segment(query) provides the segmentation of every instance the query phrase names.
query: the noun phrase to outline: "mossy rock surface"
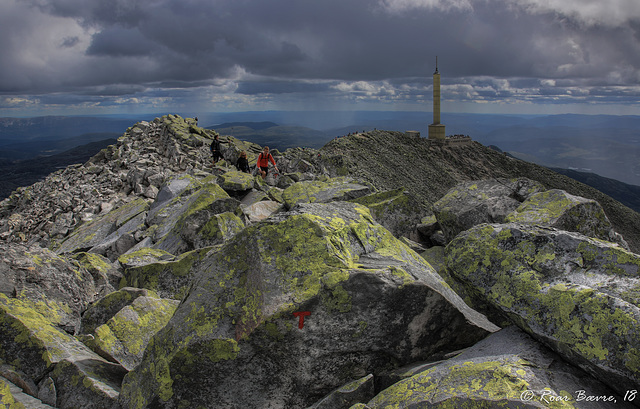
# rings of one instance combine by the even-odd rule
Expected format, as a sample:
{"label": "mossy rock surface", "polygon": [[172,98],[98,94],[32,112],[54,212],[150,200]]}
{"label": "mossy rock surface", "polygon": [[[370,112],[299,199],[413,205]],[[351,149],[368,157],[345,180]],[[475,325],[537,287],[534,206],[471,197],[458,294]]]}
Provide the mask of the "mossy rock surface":
{"label": "mossy rock surface", "polygon": [[140,288],[126,287],[111,293],[91,305],[85,312],[82,317],[82,334],[90,334],[94,332],[96,328],[104,324],[109,320],[124,307],[133,303],[138,297],[157,296],[153,291]]}
{"label": "mossy rock surface", "polygon": [[106,277],[92,276],[83,264],[67,257],[58,255],[48,249],[35,246],[30,248],[20,244],[6,243],[0,245],[0,292],[45,315],[51,323],[73,333],[79,328],[81,314],[91,302],[95,301],[97,292],[106,285],[105,281]]}
{"label": "mossy rock surface", "polygon": [[[243,225],[240,219],[236,217],[232,222],[228,216],[217,216],[226,213],[233,213],[238,209],[240,202],[232,198],[218,185],[211,179],[206,179],[206,182],[202,182],[202,187],[187,197],[181,196],[169,202],[155,213],[149,224],[158,222],[151,239],[156,242],[153,247],[154,248],[166,251],[177,256],[185,252],[201,247],[218,244],[226,238],[228,234],[234,234]],[[224,228],[214,226],[221,223],[226,224]],[[222,232],[220,237],[216,232]],[[211,221],[214,217],[218,221]]]}
{"label": "mossy rock surface", "polygon": [[336,178],[325,178],[324,180],[304,181],[295,183],[282,191],[282,197],[287,209],[291,209],[296,205],[300,203],[325,203],[333,201],[354,199],[371,193],[371,189],[367,186],[358,183],[351,178],[342,177]]}
{"label": "mossy rock surface", "polygon": [[[387,388],[366,404],[366,409],[435,408],[443,409],[456,408],[471,409],[488,408],[613,409],[634,407],[631,403],[623,401],[623,397],[577,368],[567,364],[562,358],[540,344],[516,327],[510,327],[494,334],[453,358],[433,365],[426,369]],[[585,397],[612,397],[616,402],[586,401]]]}
{"label": "mossy rock surface", "polygon": [[369,208],[374,219],[386,228],[395,236],[415,237],[417,232],[416,227],[420,224],[423,213],[422,207],[418,204],[414,198],[409,195],[402,188],[396,190],[374,193],[351,200],[352,202],[362,204]]}
{"label": "mossy rock surface", "polygon": [[462,233],[447,246],[446,257],[447,265],[452,274],[472,288],[474,295],[488,303],[505,317],[543,341],[571,361],[582,367],[620,392],[640,384],[640,257],[612,243],[591,239],[581,234],[537,226],[515,224],[493,225],[484,224]]}
{"label": "mossy rock surface", "polygon": [[122,277],[122,268],[115,263],[113,263],[107,258],[99,254],[84,252],[74,254],[70,257],[74,260],[93,277],[97,294],[100,297],[110,293],[116,289]]}
{"label": "mossy rock surface", "polygon": [[614,231],[612,225],[598,202],[569,194],[563,190],[555,189],[538,193],[531,196],[516,209],[506,217],[505,222],[538,224],[551,226],[563,230],[578,232],[587,236],[627,245]]}
{"label": "mossy rock surface", "polygon": [[84,359],[96,359],[101,360],[101,358],[91,351],[83,344],[67,333],[54,326],[50,316],[46,316],[36,310],[29,304],[16,299],[11,299],[0,293],[0,361],[9,364],[22,371],[33,380],[39,380],[56,364],[65,359],[79,360]]}
{"label": "mossy rock surface", "polygon": [[131,287],[142,288],[154,291],[162,298],[170,298],[180,300],[186,295],[192,283],[195,273],[195,267],[206,254],[211,251],[215,251],[215,247],[207,247],[182,254],[173,261],[159,262],[141,266],[133,267],[125,270],[122,280],[120,284],[120,288]]}
{"label": "mossy rock surface", "polygon": [[[473,344],[496,328],[466,306],[423,259],[374,221],[365,206],[342,202],[327,204],[302,204],[292,212],[281,213],[247,228],[218,250],[209,254],[197,265],[192,287],[167,325],[150,341],[141,364],[126,376],[121,397],[123,406],[175,407],[188,404],[205,407],[225,407],[266,408],[270,406],[297,408],[309,406],[336,388],[370,373]],[[309,312],[300,330],[300,319],[294,312]]]}
{"label": "mossy rock surface", "polygon": [[120,386],[126,371],[122,366],[99,359],[65,359],[57,364],[51,374],[56,384],[57,402],[59,408],[115,409],[121,409],[119,401]]}
{"label": "mossy rock surface", "polygon": [[255,178],[251,174],[238,171],[231,171],[223,174],[218,177],[218,183],[222,188],[224,190],[228,192],[243,192],[252,189],[254,185]]}
{"label": "mossy rock surface", "polygon": [[506,179],[493,179],[462,182],[458,184],[433,205],[434,214],[448,242],[461,232],[481,223],[501,223],[505,221],[506,216],[514,210],[527,198],[533,194],[545,190],[541,184],[524,178],[510,180]]}
{"label": "mossy rock surface", "polygon": [[132,370],[141,362],[144,351],[149,341],[159,330],[165,326],[177,308],[179,300],[161,299],[151,296],[142,296],[134,299],[131,303],[120,310],[104,324],[96,328],[93,333],[95,338],[90,345],[94,351],[119,363],[127,370]]}
{"label": "mossy rock surface", "polygon": [[365,377],[353,381],[337,389],[318,402],[311,406],[309,409],[348,409],[354,404],[369,401],[375,395],[374,376],[370,374]]}
{"label": "mossy rock surface", "polygon": [[119,263],[125,268],[137,267],[162,261],[170,261],[176,258],[175,256],[163,250],[146,247],[123,255],[118,258]]}

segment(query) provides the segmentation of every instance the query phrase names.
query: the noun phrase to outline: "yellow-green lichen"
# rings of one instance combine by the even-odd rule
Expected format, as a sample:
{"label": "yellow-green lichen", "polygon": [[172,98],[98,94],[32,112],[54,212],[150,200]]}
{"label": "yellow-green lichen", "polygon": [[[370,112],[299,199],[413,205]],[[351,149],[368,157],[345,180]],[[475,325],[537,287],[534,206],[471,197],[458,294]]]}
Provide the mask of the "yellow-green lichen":
{"label": "yellow-green lichen", "polygon": [[4,408],[9,409],[25,409],[25,406],[21,403],[15,400],[11,392],[9,385],[4,381],[0,379],[0,403]]}

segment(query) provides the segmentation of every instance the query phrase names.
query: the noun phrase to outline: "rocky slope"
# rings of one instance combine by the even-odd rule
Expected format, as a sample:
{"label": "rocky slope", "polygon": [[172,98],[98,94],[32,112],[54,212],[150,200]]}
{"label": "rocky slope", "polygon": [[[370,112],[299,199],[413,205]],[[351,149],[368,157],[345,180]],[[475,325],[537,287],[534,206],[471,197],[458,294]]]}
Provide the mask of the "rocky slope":
{"label": "rocky slope", "polygon": [[254,165],[261,146],[222,136],[224,160],[211,167],[208,145],[216,132],[197,127],[193,121],[173,115],[134,125],[117,141],[84,164],[64,169],[0,202],[0,397],[7,407],[102,408],[285,408],[532,407],[622,408],[634,406],[640,377],[640,298],[640,257],[633,251],[637,215],[585,188],[539,168],[495,154],[479,146],[443,148],[398,133],[377,131],[335,140],[320,150],[298,148],[274,153],[281,173],[262,178],[236,171],[233,165],[242,149]]}
{"label": "rocky slope", "polygon": [[467,146],[445,147],[430,145],[425,138],[417,139],[400,132],[372,131],[349,138],[340,138],[329,143],[322,150],[322,161],[333,175],[350,174],[368,181],[381,189],[394,189],[402,185],[427,208],[439,199],[460,181],[499,178],[523,177],[538,181],[548,189],[560,189],[574,195],[595,200],[601,204],[617,231],[623,235],[634,251],[640,251],[640,214],[621,204],[595,189],[541,166],[516,159],[494,151],[478,143]]}

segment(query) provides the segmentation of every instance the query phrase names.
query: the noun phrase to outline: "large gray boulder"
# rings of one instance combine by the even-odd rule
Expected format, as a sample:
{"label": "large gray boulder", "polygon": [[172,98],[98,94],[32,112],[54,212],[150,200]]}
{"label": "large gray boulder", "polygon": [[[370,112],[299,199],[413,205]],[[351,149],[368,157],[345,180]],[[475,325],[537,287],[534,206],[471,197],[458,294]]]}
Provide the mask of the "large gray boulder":
{"label": "large gray boulder", "polygon": [[[55,250],[58,254],[82,251],[87,251],[94,247],[102,244],[108,247],[119,237],[125,234],[134,232],[139,229],[145,217],[135,218],[149,209],[149,205],[143,198],[138,198],[128,203],[113,210],[102,216],[82,225],[61,242],[59,245],[55,246]],[[109,246],[104,242],[109,241]]]}
{"label": "large gray boulder", "polygon": [[131,304],[139,297],[155,296],[155,293],[149,290],[139,288],[125,287],[117,291],[111,293],[89,306],[82,316],[81,334],[91,334],[100,326],[104,324],[122,309]]}
{"label": "large gray boulder", "polygon": [[233,213],[238,209],[240,202],[230,197],[215,181],[214,176],[198,181],[194,181],[194,186],[188,189],[181,195],[154,208],[145,222],[150,226],[147,235],[152,238],[153,247],[177,255],[197,248],[219,244],[235,234],[244,226],[243,222]]}
{"label": "large gray boulder", "polygon": [[559,356],[533,339],[513,325],[494,334],[453,358],[430,366],[426,369],[395,384],[384,390],[363,406],[370,409],[409,408],[539,408],[616,409],[634,407],[633,403],[624,401],[624,395],[619,395],[578,368],[568,364]]}
{"label": "large gray boulder", "polygon": [[569,194],[563,190],[554,189],[532,195],[517,208],[505,218],[505,222],[538,224],[550,226],[563,230],[578,232],[587,236],[618,243],[627,248],[626,242],[614,230],[604,211],[598,202]]}
{"label": "large gray boulder", "polygon": [[462,182],[457,185],[433,205],[433,211],[448,243],[459,233],[481,223],[503,223],[507,215],[513,211],[525,200],[533,194],[546,190],[540,183],[524,178],[510,180],[506,179],[496,179]]}
{"label": "large gray boulder", "polygon": [[374,193],[351,200],[353,202],[365,205],[369,208],[374,219],[397,237],[403,236],[412,239],[418,239],[417,227],[420,223],[423,216],[421,208],[416,202],[414,198],[409,195],[402,188],[396,190]]}
{"label": "large gray boulder", "polygon": [[424,260],[373,220],[367,208],[360,205],[341,202],[328,204],[304,204],[287,213],[281,213],[247,228],[218,250],[208,254],[196,266],[192,286],[168,324],[150,341],[141,364],[126,376],[120,398],[123,406],[166,408],[188,404],[208,408],[297,408],[309,406],[336,388],[366,375],[471,345],[497,329],[481,315],[470,309],[443,281]]}
{"label": "large gray boulder", "polygon": [[119,363],[127,370],[132,370],[141,362],[144,351],[150,339],[161,329],[165,326],[177,308],[179,301],[168,299],[161,299],[154,295],[138,297],[111,317],[107,322],[93,330],[94,339],[88,344],[95,352],[111,361]]}
{"label": "large gray boulder", "polygon": [[298,182],[284,189],[282,196],[287,209],[293,208],[296,204],[303,203],[325,203],[335,201],[354,199],[371,193],[371,188],[358,183],[351,178],[343,177],[325,178],[319,180]]}
{"label": "large gray boulder", "polygon": [[60,409],[85,408],[119,408],[118,398],[122,379],[126,372],[121,366],[108,362],[90,350],[76,339],[53,325],[51,319],[20,300],[8,298],[0,293],[0,361],[10,363],[32,382],[38,381],[47,375],[51,377],[55,386],[57,405]]}
{"label": "large gray boulder", "polygon": [[484,224],[462,233],[446,247],[446,263],[452,274],[473,289],[473,293],[500,313],[569,360],[595,376],[622,394],[640,385],[640,297],[640,257],[612,243],[591,239],[579,234],[544,227],[515,224],[492,225]]}
{"label": "large gray boulder", "polygon": [[185,296],[191,287],[193,279],[196,274],[196,267],[205,256],[210,252],[215,252],[218,247],[206,247],[206,248],[195,250],[181,254],[180,256],[172,260],[139,265],[125,269],[120,287],[131,287],[142,288],[154,291],[162,298],[168,298],[180,300]]}
{"label": "large gray boulder", "polygon": [[105,257],[98,254],[82,252],[71,255],[71,259],[74,260],[92,276],[95,286],[96,298],[100,298],[114,291],[118,288],[122,275],[122,267],[117,263],[113,263]]}
{"label": "large gray boulder", "polygon": [[223,174],[218,177],[217,181],[221,188],[231,194],[242,193],[252,189],[254,187],[255,177],[250,174],[238,171],[230,171]]}
{"label": "large gray boulder", "polygon": [[91,274],[74,260],[69,260],[49,250],[37,246],[29,247],[20,244],[10,243],[0,244],[0,292],[9,298],[25,304],[46,315],[53,324],[72,334],[79,328],[81,315],[88,305],[95,300],[98,292],[95,281]]}
{"label": "large gray boulder", "polygon": [[55,409],[55,407],[51,406],[36,398],[26,393],[19,387],[8,380],[0,377],[0,404],[2,404],[4,408],[13,409]]}

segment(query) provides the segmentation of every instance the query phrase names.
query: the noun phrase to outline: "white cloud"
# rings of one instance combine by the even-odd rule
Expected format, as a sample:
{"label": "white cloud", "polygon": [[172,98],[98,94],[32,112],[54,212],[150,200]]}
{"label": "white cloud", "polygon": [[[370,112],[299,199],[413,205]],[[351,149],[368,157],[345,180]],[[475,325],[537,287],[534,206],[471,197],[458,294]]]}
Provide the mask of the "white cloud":
{"label": "white cloud", "polygon": [[564,16],[572,18],[587,25],[602,25],[614,27],[624,24],[632,20],[640,19],[640,6],[637,0],[526,0],[508,0],[513,3],[518,4],[535,13],[557,13]]}
{"label": "white cloud", "polygon": [[434,9],[445,11],[457,10],[472,11],[473,7],[470,0],[380,0],[381,5],[387,10],[393,12],[403,12],[421,8]]}

